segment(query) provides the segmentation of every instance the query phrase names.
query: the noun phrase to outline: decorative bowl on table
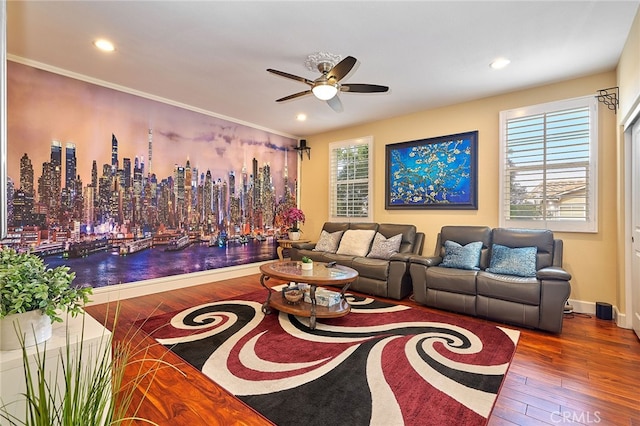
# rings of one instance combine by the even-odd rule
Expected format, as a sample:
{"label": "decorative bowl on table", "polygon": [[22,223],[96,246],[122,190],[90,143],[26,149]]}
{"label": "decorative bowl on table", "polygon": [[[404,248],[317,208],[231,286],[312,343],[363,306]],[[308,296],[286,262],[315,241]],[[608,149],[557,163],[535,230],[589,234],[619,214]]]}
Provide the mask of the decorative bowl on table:
{"label": "decorative bowl on table", "polygon": [[300,289],[291,289],[293,290],[284,291],[284,297],[287,302],[291,304],[295,304],[299,303],[302,299],[304,294]]}

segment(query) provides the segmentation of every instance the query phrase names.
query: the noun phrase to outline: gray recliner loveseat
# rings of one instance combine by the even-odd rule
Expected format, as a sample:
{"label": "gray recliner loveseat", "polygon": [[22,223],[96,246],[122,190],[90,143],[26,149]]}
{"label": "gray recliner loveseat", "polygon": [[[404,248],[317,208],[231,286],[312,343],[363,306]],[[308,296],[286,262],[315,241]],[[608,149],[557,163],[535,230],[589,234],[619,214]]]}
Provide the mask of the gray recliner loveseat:
{"label": "gray recliner loveseat", "polygon": [[[290,252],[291,260],[301,260],[304,255],[318,262],[334,262],[355,269],[359,274],[358,278],[352,283],[350,288],[364,293],[401,300],[407,296],[413,291],[409,272],[410,256],[421,255],[424,242],[424,234],[417,231],[415,225],[366,223],[327,222],[323,225],[321,239],[326,235],[333,235],[335,244],[332,248],[324,244],[312,243],[293,243]],[[376,250],[376,247],[382,247],[392,239],[399,243],[396,250],[387,253],[383,250]],[[351,242],[362,243],[360,247],[346,247],[347,240],[353,236]]]}
{"label": "gray recliner loveseat", "polygon": [[[415,301],[428,306],[542,330],[558,333],[562,330],[564,307],[569,296],[571,275],[562,268],[563,245],[561,240],[555,239],[552,232],[547,230],[528,230],[499,228],[493,229],[483,226],[444,226],[437,238],[435,254],[431,257],[417,256],[412,257],[410,267]],[[457,266],[459,259],[455,257],[471,242],[477,248],[481,245],[477,266],[469,265]],[[530,258],[524,262],[513,253],[526,253]],[[444,265],[448,246],[450,250],[449,265]],[[526,263],[530,263],[528,270],[522,273]]]}

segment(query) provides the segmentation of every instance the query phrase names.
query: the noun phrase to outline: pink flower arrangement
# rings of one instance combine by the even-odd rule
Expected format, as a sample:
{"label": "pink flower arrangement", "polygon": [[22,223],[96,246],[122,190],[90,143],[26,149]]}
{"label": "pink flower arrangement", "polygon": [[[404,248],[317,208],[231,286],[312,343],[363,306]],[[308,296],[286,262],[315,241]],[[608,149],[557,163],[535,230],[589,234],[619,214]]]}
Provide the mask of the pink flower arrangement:
{"label": "pink flower arrangement", "polygon": [[285,211],[282,217],[285,224],[289,226],[289,230],[295,232],[299,232],[298,223],[304,224],[305,220],[305,215],[303,211],[297,208],[293,207]]}

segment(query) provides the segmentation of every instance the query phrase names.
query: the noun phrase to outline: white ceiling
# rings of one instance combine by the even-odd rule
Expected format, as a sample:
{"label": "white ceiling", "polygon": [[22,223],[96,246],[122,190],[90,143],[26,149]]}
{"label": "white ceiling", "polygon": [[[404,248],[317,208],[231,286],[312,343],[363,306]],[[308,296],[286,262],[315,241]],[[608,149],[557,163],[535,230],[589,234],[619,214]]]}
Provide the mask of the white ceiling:
{"label": "white ceiling", "polygon": [[[371,1],[367,2],[257,1],[120,1],[7,1],[7,50],[10,59],[22,58],[162,98],[289,135],[306,136],[338,128],[614,69],[618,60],[640,1]],[[360,61],[343,82],[389,85],[388,94],[340,94],[345,111],[337,114],[323,102],[309,96],[278,104],[274,100],[309,88],[304,84],[268,73],[269,67],[314,80],[320,74],[304,68],[305,57],[319,50],[356,58]],[[97,37],[109,37],[118,47],[111,55],[96,51],[91,42]],[[490,70],[489,63],[499,55],[511,59],[511,65],[502,71]],[[304,123],[295,120],[297,113],[305,113],[309,117]]]}

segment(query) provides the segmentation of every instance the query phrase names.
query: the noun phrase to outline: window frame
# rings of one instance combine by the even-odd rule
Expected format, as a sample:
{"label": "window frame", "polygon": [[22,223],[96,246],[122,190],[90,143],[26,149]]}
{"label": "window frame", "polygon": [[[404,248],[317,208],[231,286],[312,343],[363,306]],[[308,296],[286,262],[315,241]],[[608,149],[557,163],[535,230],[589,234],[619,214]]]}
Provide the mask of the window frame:
{"label": "window frame", "polygon": [[[500,227],[519,228],[546,229],[557,232],[570,232],[593,233],[598,232],[598,159],[599,152],[598,111],[598,101],[593,95],[545,103],[508,110],[500,111],[500,118],[499,195],[499,223]],[[533,220],[508,218],[512,207],[509,203],[510,195],[510,187],[507,142],[507,125],[511,119],[521,119],[528,116],[557,113],[561,111],[588,107],[589,115],[589,156],[586,174],[587,183],[586,188],[586,202],[587,216],[585,220],[561,220],[550,218],[544,218]],[[547,168],[546,160],[540,169]]]}
{"label": "window frame", "polygon": [[[373,165],[374,149],[373,136],[363,137],[329,143],[329,159],[328,163],[329,171],[329,191],[328,216],[330,221],[335,222],[373,222],[373,209],[374,187],[373,183],[374,179],[372,174],[374,170]],[[342,216],[336,214],[337,201],[337,171],[334,172],[334,154],[336,150],[348,147],[359,147],[357,146],[367,145],[368,149],[367,179],[366,177],[368,191],[367,216]]]}

